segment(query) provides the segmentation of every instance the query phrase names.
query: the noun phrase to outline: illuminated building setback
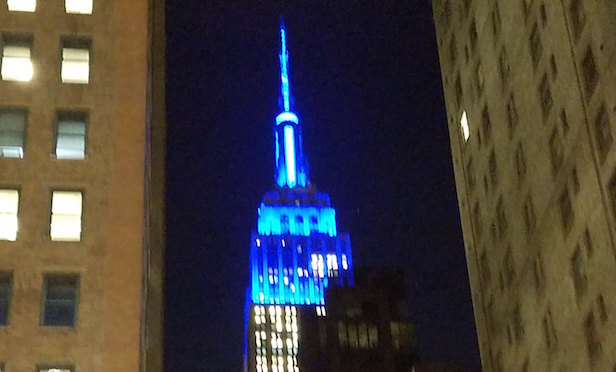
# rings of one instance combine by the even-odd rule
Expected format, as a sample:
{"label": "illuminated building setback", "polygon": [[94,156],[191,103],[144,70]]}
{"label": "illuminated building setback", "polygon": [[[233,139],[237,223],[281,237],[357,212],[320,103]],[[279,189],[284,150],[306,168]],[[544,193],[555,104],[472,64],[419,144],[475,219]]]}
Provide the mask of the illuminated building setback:
{"label": "illuminated building setback", "polygon": [[276,117],[273,131],[275,143],[275,189],[265,193],[258,209],[257,229],[251,234],[250,265],[250,284],[247,295],[245,370],[255,372],[309,372],[314,368],[302,365],[302,357],[309,358],[302,351],[302,340],[312,340],[318,333],[318,317],[325,317],[325,290],[330,286],[353,285],[351,244],[348,233],[338,233],[335,210],[331,205],[329,195],[319,191],[310,183],[308,164],[303,152],[301,127],[299,117],[293,111],[293,99],[291,94],[289,74],[289,58],[284,22],[280,24],[281,47],[280,57],[280,79],[281,83],[280,112]]}

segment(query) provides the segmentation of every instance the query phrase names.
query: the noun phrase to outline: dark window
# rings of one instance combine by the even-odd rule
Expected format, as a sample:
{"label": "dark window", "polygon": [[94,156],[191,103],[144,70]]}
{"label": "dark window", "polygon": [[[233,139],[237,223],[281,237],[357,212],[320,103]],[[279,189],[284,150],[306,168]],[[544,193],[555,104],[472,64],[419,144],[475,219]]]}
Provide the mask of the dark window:
{"label": "dark window", "polygon": [[599,76],[592,51],[593,50],[589,47],[586,52],[585,56],[582,62],[582,71],[584,79],[584,87],[587,97],[591,97],[594,92],[596,87],[599,80]]}
{"label": "dark window", "polygon": [[586,338],[588,355],[591,362],[595,362],[601,351],[601,343],[600,343],[598,331],[594,315],[591,311],[587,317],[584,325],[585,327],[585,334]]}
{"label": "dark window", "polygon": [[542,109],[544,117],[547,117],[549,114],[553,105],[553,100],[551,90],[548,79],[545,74],[540,85],[539,90],[540,97]]}
{"label": "dark window", "polygon": [[571,227],[574,219],[574,214],[570,197],[568,189],[565,188],[560,197],[559,200],[561,219],[564,231],[568,231]]}
{"label": "dark window", "polygon": [[554,129],[549,141],[549,146],[551,158],[552,168],[552,174],[556,175],[560,168],[562,164],[563,160],[563,145],[559,135],[557,129]]}
{"label": "dark window", "polygon": [[558,121],[558,123],[561,128],[563,134],[567,134],[569,129],[569,125],[566,113],[567,112],[563,109],[562,108]]}
{"label": "dark window", "polygon": [[461,103],[462,97],[462,88],[461,84],[460,75],[458,75],[455,82],[455,89],[456,103],[459,108]]}
{"label": "dark window", "polygon": [[543,269],[543,265],[542,258],[541,254],[539,254],[534,261],[533,270],[533,275],[535,288],[538,293],[541,292],[544,287],[545,279],[545,275]]}
{"label": "dark window", "polygon": [[604,298],[602,294],[597,295],[597,306],[600,317],[603,322],[607,321],[608,317],[607,309],[606,306]]}
{"label": "dark window", "polygon": [[316,216],[311,216],[310,219],[310,231],[313,232],[318,232],[318,220]]}
{"label": "dark window", "polygon": [[498,200],[497,206],[497,210],[496,210],[499,228],[499,238],[503,238],[508,228],[508,224],[507,220],[503,201],[502,197]]}
{"label": "dark window", "polygon": [[552,78],[553,79],[555,79],[557,77],[558,73],[558,69],[556,61],[554,56],[553,53],[550,57],[550,70]]}
{"label": "dark window", "polygon": [[521,311],[519,306],[516,306],[513,313],[513,318],[514,332],[515,338],[518,343],[524,340],[524,329],[522,321]]}
{"label": "dark window", "polygon": [[482,221],[480,212],[479,205],[480,204],[476,203],[473,210],[473,220],[474,224],[475,232],[478,237],[480,237],[482,233]]}
{"label": "dark window", "polygon": [[477,50],[476,49],[478,42],[478,36],[475,22],[474,19],[471,23],[469,31],[471,50],[473,53]]}
{"label": "dark window", "polygon": [[519,186],[524,180],[526,175],[526,162],[521,143],[517,145],[517,147],[515,155],[516,175],[517,173],[518,182]]}
{"label": "dark window", "polygon": [[498,185],[499,179],[499,175],[497,163],[495,153],[493,150],[492,152],[489,159],[489,166],[490,178],[492,186],[495,187]]}
{"label": "dark window", "polygon": [[510,67],[508,58],[505,49],[503,48],[499,57],[499,70],[503,84],[507,82],[510,74]]}
{"label": "dark window", "polygon": [[488,285],[491,279],[491,275],[487,253],[484,251],[481,255],[480,261],[481,263],[481,267],[482,277],[484,281],[486,286]]}
{"label": "dark window", "polygon": [[476,182],[472,158],[468,161],[466,168],[466,177],[468,182],[468,186],[471,192],[473,191],[476,184]]}
{"label": "dark window", "polygon": [[24,158],[25,129],[27,118],[27,114],[26,110],[20,109],[0,109],[0,157],[15,158]]}
{"label": "dark window", "polygon": [[584,10],[582,4],[582,0],[572,0],[570,7],[570,14],[572,26],[575,38],[578,39],[585,25],[586,20]]}
{"label": "dark window", "polygon": [[544,339],[545,345],[546,343],[546,347],[549,351],[553,351],[556,348],[557,344],[556,332],[554,327],[552,315],[550,307],[548,305],[548,309],[543,319],[542,324],[542,328]]}
{"label": "dark window", "polygon": [[482,112],[482,128],[485,141],[490,141],[492,137],[492,126],[487,106],[485,106]]}
{"label": "dark window", "polygon": [[572,276],[575,292],[577,297],[580,298],[586,292],[587,286],[587,280],[585,262],[585,258],[581,250],[578,245],[571,259],[571,264]]}
{"label": "dark window", "polygon": [[512,285],[515,278],[515,269],[514,265],[513,256],[511,252],[511,247],[507,247],[507,250],[504,261],[504,265],[506,286],[509,287]]}
{"label": "dark window", "polygon": [[583,234],[583,239],[586,252],[589,257],[593,255],[594,249],[593,241],[588,228],[587,226]]}
{"label": "dark window", "polygon": [[62,275],[50,274],[45,276],[44,283],[42,325],[47,326],[59,326],[74,327],[76,322],[77,302],[79,279],[78,275]]}
{"label": "dark window", "polygon": [[533,62],[534,66],[536,66],[541,58],[543,53],[543,47],[539,30],[536,24],[535,24],[532,29],[530,36],[530,45],[531,55]]}
{"label": "dark window", "polygon": [[282,215],[280,219],[281,233],[281,234],[285,234],[289,233],[289,217],[286,215]]}
{"label": "dark window", "polygon": [[531,196],[529,195],[526,201],[524,209],[525,224],[527,233],[529,237],[531,237],[530,236],[534,230],[536,223],[536,219],[533,202]]}
{"label": "dark window", "polygon": [[609,118],[607,112],[603,106],[600,111],[595,120],[595,134],[600,157],[604,160],[613,142],[613,138],[611,132],[611,127]]}
{"label": "dark window", "polygon": [[579,193],[580,187],[577,169],[578,168],[574,167],[571,177],[571,183],[574,195],[576,195]]}
{"label": "dark window", "polygon": [[518,124],[519,119],[518,117],[517,110],[513,94],[509,98],[507,105],[507,121],[509,133],[509,137],[513,137]]}
{"label": "dark window", "polygon": [[9,316],[10,306],[12,294],[12,274],[4,272],[0,272],[0,326],[8,325],[9,320]]}
{"label": "dark window", "polygon": [[452,37],[450,45],[450,57],[452,66],[456,64],[457,56],[457,46],[455,37]]}

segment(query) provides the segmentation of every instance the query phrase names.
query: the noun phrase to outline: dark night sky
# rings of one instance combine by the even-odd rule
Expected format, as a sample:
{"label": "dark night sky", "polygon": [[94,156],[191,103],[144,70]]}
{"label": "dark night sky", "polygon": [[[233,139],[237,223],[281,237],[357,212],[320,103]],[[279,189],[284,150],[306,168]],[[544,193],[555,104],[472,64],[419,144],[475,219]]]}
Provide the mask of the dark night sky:
{"label": "dark night sky", "polygon": [[[291,88],[304,129],[304,144],[311,168],[311,179],[321,190],[329,192],[337,210],[339,230],[351,232],[355,265],[402,266],[406,269],[411,313],[417,321],[420,353],[424,361],[456,362],[472,372],[480,369],[452,169],[446,121],[430,5],[428,0],[287,1],[285,13],[290,51]],[[278,64],[280,3],[275,1],[203,0],[168,1],[167,10],[167,89],[168,109],[166,326],[165,343],[166,372],[241,372],[243,345],[243,318],[250,235],[256,223],[256,209],[264,192],[273,185],[273,151],[272,124],[278,109]]]}

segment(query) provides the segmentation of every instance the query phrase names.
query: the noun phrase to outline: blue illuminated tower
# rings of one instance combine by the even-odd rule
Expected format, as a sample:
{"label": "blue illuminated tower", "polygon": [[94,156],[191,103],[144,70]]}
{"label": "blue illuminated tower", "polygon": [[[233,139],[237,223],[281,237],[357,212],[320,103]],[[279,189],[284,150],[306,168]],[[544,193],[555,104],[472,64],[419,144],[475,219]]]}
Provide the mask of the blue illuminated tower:
{"label": "blue illuminated tower", "polygon": [[289,74],[289,57],[284,23],[281,18],[280,31],[281,44],[280,59],[280,79],[281,83],[280,112],[276,117],[273,131],[275,144],[275,189],[265,193],[258,209],[257,231],[252,231],[250,257],[250,285],[247,292],[246,317],[247,336],[245,370],[254,372],[308,372],[313,369],[305,361],[314,357],[314,340],[318,330],[318,317],[326,316],[324,292],[331,285],[353,285],[351,245],[348,233],[338,233],[335,209],[331,206],[329,194],[317,191],[310,182],[308,164],[303,152],[302,133],[299,117],[294,113]]}

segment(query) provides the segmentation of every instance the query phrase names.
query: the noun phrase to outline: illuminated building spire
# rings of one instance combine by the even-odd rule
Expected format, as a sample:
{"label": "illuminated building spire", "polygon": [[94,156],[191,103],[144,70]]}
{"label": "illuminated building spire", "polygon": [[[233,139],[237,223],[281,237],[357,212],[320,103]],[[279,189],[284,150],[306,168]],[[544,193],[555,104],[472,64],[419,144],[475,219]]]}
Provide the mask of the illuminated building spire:
{"label": "illuminated building spire", "polygon": [[282,16],[281,17],[280,29],[281,47],[279,58],[280,60],[280,80],[281,84],[280,103],[281,112],[277,115],[274,128],[276,165],[275,180],[278,186],[292,188],[299,187],[303,188],[308,187],[309,183],[308,170],[308,165],[303,153],[301,126],[300,126],[298,117],[292,110],[293,101],[290,89],[289,66],[289,55],[287,47],[286,30]]}

